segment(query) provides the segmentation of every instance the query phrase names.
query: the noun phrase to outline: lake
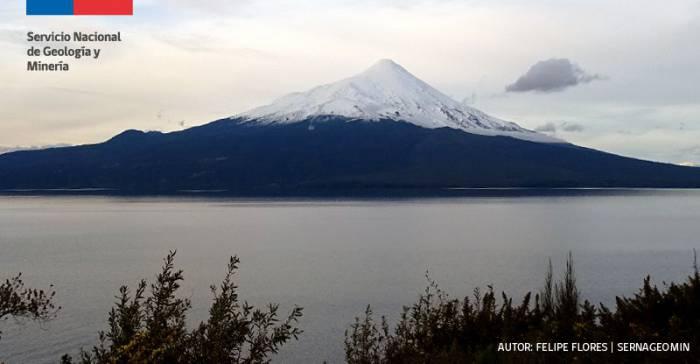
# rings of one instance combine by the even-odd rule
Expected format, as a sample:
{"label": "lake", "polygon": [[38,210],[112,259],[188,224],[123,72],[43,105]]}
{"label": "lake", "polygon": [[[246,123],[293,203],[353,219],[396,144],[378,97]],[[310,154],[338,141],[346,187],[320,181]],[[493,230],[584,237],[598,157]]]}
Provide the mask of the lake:
{"label": "lake", "polygon": [[120,284],[135,286],[140,278],[153,278],[169,250],[177,249],[176,264],[186,275],[180,294],[193,300],[192,324],[205,318],[212,298],[208,286],[221,281],[230,255],[238,255],[242,259],[239,279],[241,296],[253,304],[279,302],[284,313],[296,304],[304,307],[302,339],[285,347],[274,361],[288,363],[337,363],[343,360],[343,332],[369,303],[378,315],[386,314],[395,321],[403,305],[411,304],[426,285],[426,272],[453,296],[470,295],[474,288],[489,285],[516,297],[541,288],[550,256],[557,276],[561,272],[568,252],[573,252],[580,291],[587,300],[611,304],[616,295],[634,293],[648,274],[657,283],[682,280],[692,272],[693,248],[700,248],[700,190],[586,190],[530,191],[497,191],[473,191],[457,197],[382,199],[246,199],[86,197],[0,197],[0,275],[3,279],[22,271],[29,286],[44,287],[54,283],[57,303],[63,307],[57,319],[45,324],[1,321],[0,360],[9,363],[56,363],[61,355],[97,344],[97,332],[106,328],[107,315]]}

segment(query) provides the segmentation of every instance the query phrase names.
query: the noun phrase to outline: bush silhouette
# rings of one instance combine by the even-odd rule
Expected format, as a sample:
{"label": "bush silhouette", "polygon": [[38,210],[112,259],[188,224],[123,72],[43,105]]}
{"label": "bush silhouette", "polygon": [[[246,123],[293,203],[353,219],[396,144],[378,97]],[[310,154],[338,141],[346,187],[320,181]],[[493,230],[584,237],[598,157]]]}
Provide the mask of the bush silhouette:
{"label": "bush silhouette", "polygon": [[[518,304],[503,292],[499,301],[491,286],[483,293],[477,288],[471,297],[452,299],[429,278],[427,288],[412,306],[405,307],[395,328],[391,331],[384,316],[377,322],[368,306],[363,317],[358,317],[345,333],[345,358],[349,364],[438,363],[653,363],[676,361],[682,363],[700,363],[700,355],[692,351],[700,346],[700,276],[696,261],[694,272],[683,284],[670,284],[664,291],[653,285],[647,276],[642,287],[632,298],[617,297],[615,312],[602,305],[595,307],[587,301],[581,302],[574,271],[573,257],[569,254],[564,275],[561,281],[554,283],[550,261],[543,290],[533,298],[528,292]],[[535,343],[539,342],[590,343],[635,343],[681,342],[690,344],[691,352],[603,352],[589,351],[567,352],[510,352],[497,350],[500,343]]]}
{"label": "bush silhouette", "polygon": [[[396,325],[392,329],[384,317],[376,320],[369,305],[362,317],[358,317],[345,333],[345,360],[351,364],[437,363],[658,363],[663,362],[698,363],[700,358],[695,351],[700,345],[700,274],[695,256],[694,272],[684,282],[665,284],[660,289],[646,277],[640,290],[631,297],[617,297],[614,311],[602,304],[595,306],[582,299],[576,284],[573,256],[569,253],[563,278],[555,282],[550,260],[541,291],[536,294],[529,293],[517,301],[503,292],[499,297],[491,285],[485,290],[475,289],[472,295],[461,299],[450,298],[428,275],[428,286],[413,305],[404,308]],[[190,330],[187,325],[187,314],[191,307],[189,299],[176,296],[184,274],[174,266],[175,252],[170,252],[154,282],[150,285],[143,279],[133,291],[124,285],[120,288],[115,305],[109,313],[107,331],[99,333],[99,344],[88,350],[82,350],[77,358],[64,354],[61,363],[267,363],[285,344],[297,339],[302,332],[298,325],[303,310],[296,306],[288,315],[280,317],[278,304],[257,308],[240,299],[234,279],[240,260],[231,256],[222,284],[211,287],[213,298],[208,319]],[[54,318],[58,309],[53,304],[54,293],[25,288],[20,275],[0,284],[0,319],[12,316],[43,320]],[[499,350],[506,343],[552,343],[689,343],[691,351],[604,352],[588,351],[548,352]]]}
{"label": "bush silhouette", "polygon": [[[56,294],[51,285],[48,290],[43,290],[25,287],[21,272],[20,274],[6,280],[0,284],[0,321],[5,320],[11,317],[39,321],[47,321],[53,319],[61,308],[55,305],[54,300]],[[0,339],[2,332],[0,331]]]}
{"label": "bush silhouette", "polygon": [[[192,330],[186,328],[187,313],[191,306],[190,300],[175,296],[183,278],[183,272],[174,268],[175,252],[171,252],[164,260],[164,264],[154,283],[150,287],[148,296],[146,281],[142,280],[133,293],[125,286],[120,288],[116,304],[109,314],[108,330],[99,334],[100,343],[89,351],[82,350],[77,362],[86,363],[269,363],[271,356],[290,340],[296,340],[302,331],[296,326],[303,310],[296,306],[285,319],[280,319],[277,304],[271,304],[264,310],[240,301],[234,279],[240,260],[235,256],[230,259],[225,277],[219,288],[211,286],[214,298],[209,313],[209,319]],[[64,355],[61,363],[73,363],[74,359],[68,355]]]}

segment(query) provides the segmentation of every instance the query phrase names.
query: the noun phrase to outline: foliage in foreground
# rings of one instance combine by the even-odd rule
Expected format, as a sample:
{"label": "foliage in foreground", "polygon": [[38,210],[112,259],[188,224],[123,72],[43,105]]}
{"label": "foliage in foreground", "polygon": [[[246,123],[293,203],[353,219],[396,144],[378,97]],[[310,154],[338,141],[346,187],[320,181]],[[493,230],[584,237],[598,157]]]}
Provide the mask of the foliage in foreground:
{"label": "foliage in foreground", "polygon": [[60,307],[55,306],[54,301],[55,292],[52,285],[47,291],[25,287],[21,273],[13,277],[4,281],[0,286],[0,320],[5,320],[11,317],[19,319],[26,319],[38,321],[47,321],[53,319]]}
{"label": "foliage in foreground", "polygon": [[[271,355],[275,354],[285,344],[298,338],[302,331],[296,326],[303,310],[296,306],[285,319],[280,319],[277,304],[271,304],[264,310],[240,301],[234,279],[240,260],[236,257],[231,257],[226,275],[219,288],[211,287],[214,296],[208,320],[192,330],[186,328],[187,312],[191,306],[189,299],[176,297],[176,293],[183,278],[183,272],[174,268],[175,252],[171,252],[165,259],[161,272],[147,294],[147,283],[143,279],[132,293],[126,286],[121,287],[116,305],[109,314],[109,330],[99,333],[100,343],[89,351],[82,350],[77,361],[84,364],[95,363],[269,363]],[[73,363],[73,358],[66,354],[62,359],[62,363]]]}
{"label": "foliage in foreground", "polygon": [[[603,305],[596,307],[581,299],[577,288],[572,259],[570,254],[563,280],[553,284],[551,261],[542,292],[533,296],[529,293],[517,304],[503,292],[499,301],[492,287],[484,292],[475,289],[473,296],[462,299],[452,299],[432,281],[414,305],[404,308],[399,322],[392,332],[384,317],[377,323],[369,305],[363,318],[357,318],[345,334],[345,347],[346,361],[351,364],[402,363],[567,363],[576,362],[657,363],[675,361],[682,363],[700,362],[700,276],[696,262],[694,272],[684,283],[669,285],[663,290],[652,284],[648,276],[644,281],[643,287],[632,297],[616,297],[616,310],[612,311]],[[614,353],[578,352],[574,353],[502,352],[497,351],[499,343],[534,343],[539,342],[615,343],[622,342],[690,342],[691,351],[682,353],[657,352],[633,353]]]}

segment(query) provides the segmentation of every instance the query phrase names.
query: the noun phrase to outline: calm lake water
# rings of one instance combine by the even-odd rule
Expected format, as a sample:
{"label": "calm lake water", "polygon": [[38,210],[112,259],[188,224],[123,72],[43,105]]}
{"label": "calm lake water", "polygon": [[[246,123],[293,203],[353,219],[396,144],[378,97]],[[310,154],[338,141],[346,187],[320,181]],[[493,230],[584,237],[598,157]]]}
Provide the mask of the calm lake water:
{"label": "calm lake water", "polygon": [[286,347],[274,361],[283,363],[342,362],[344,329],[371,303],[377,313],[396,319],[402,305],[411,304],[426,285],[425,271],[453,296],[463,296],[489,284],[516,297],[541,286],[549,256],[554,262],[555,274],[561,271],[567,252],[573,251],[580,288],[584,296],[594,302],[613,303],[615,295],[634,293],[648,273],[656,282],[681,280],[692,272],[693,248],[700,248],[700,191],[560,191],[553,193],[521,193],[516,191],[449,198],[382,200],[245,200],[169,198],[49,197],[0,197],[0,278],[22,271],[29,285],[43,287],[54,284],[61,309],[59,317],[48,324],[1,322],[0,360],[9,363],[56,363],[60,356],[97,343],[97,332],[106,327],[107,313],[121,284],[135,285],[140,278],[153,278],[168,250],[177,249],[177,265],[186,272],[181,294],[193,300],[192,323],[205,318],[210,300],[209,286],[222,280],[229,255],[238,255],[242,260],[239,279],[242,297],[255,304],[280,301],[284,312],[296,304],[304,307],[302,339]]}

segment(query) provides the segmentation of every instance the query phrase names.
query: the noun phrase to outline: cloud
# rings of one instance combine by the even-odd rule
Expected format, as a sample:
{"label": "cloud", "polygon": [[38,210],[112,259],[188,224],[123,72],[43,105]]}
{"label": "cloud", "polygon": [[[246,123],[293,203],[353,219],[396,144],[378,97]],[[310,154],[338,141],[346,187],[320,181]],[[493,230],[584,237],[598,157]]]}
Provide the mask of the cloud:
{"label": "cloud", "polygon": [[557,125],[551,122],[547,123],[542,125],[535,128],[535,131],[545,133],[556,133],[557,129]]}
{"label": "cloud", "polygon": [[584,131],[584,127],[580,124],[572,123],[565,122],[561,124],[561,129],[566,132],[580,132]]}
{"label": "cloud", "polygon": [[679,164],[681,165],[695,167],[700,167],[700,145],[689,146],[691,147],[682,148],[679,153],[680,157],[679,160],[683,161]]}
{"label": "cloud", "polygon": [[24,151],[39,150],[51,148],[58,148],[71,146],[70,144],[60,143],[58,144],[45,145],[37,146],[16,146],[14,147],[0,146],[0,154],[10,153],[17,151]]}
{"label": "cloud", "polygon": [[682,149],[683,154],[684,153],[691,154],[693,155],[700,156],[700,145],[696,145],[694,146],[689,147]]}
{"label": "cloud", "polygon": [[535,128],[535,131],[543,133],[548,133],[555,134],[560,131],[571,133],[576,133],[585,131],[583,125],[575,123],[567,122],[553,123],[555,122],[548,122]]}
{"label": "cloud", "polygon": [[535,64],[523,75],[519,77],[517,81],[506,87],[506,92],[524,92],[533,91],[543,93],[561,91],[567,88],[605,78],[597,74],[590,74],[568,59],[552,59],[540,61]]}

